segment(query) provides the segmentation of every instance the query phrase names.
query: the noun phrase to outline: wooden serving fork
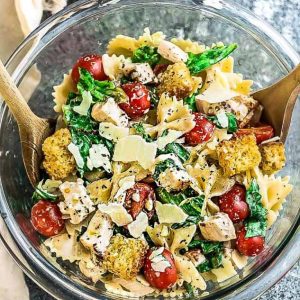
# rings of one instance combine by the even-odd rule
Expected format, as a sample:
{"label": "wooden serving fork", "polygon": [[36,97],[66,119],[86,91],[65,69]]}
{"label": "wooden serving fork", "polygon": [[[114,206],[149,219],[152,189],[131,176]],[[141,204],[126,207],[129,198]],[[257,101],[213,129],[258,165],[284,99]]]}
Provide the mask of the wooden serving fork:
{"label": "wooden serving fork", "polygon": [[52,119],[45,119],[37,117],[32,111],[23,97],[2,63],[0,59],[0,94],[17,122],[19,129],[20,138],[22,149],[22,155],[27,175],[32,185],[36,186],[40,177],[40,167],[42,160],[42,145],[45,139],[46,138],[53,133],[55,126],[55,121]]}

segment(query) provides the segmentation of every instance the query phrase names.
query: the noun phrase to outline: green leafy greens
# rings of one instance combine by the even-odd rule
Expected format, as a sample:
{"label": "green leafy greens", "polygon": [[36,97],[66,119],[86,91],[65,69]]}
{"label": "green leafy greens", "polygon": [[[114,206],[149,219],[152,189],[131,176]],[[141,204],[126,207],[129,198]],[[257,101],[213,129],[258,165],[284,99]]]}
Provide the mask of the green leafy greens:
{"label": "green leafy greens", "polygon": [[245,223],[246,233],[246,238],[257,236],[265,236],[267,227],[267,209],[264,208],[261,201],[262,197],[259,191],[259,187],[255,179],[253,179],[248,190],[246,192],[246,201],[249,207],[250,211],[250,217],[246,219]]}
{"label": "green leafy greens", "polygon": [[176,164],[173,159],[168,158],[168,159],[165,160],[159,163],[155,166],[155,170],[153,176],[154,179],[157,180],[158,180],[160,174],[166,170],[170,168],[177,168]]}
{"label": "green leafy greens", "polygon": [[137,49],[133,52],[132,61],[134,63],[149,63],[150,66],[154,66],[155,65],[159,62],[161,58],[160,54],[159,53],[158,55],[157,48],[145,45]]}
{"label": "green leafy greens", "polygon": [[189,249],[195,249],[200,248],[202,252],[206,259],[204,262],[197,266],[197,270],[201,273],[210,271],[211,269],[215,269],[220,267],[222,266],[223,254],[223,250],[224,248],[223,243],[219,242],[214,242],[203,240],[201,240],[193,239],[188,246]]}
{"label": "green leafy greens", "polygon": [[187,67],[188,67],[192,75],[196,75],[202,71],[219,62],[228,56],[237,48],[237,44],[233,43],[234,44],[230,44],[227,46],[217,46],[198,54],[188,53],[189,57],[186,63]]}
{"label": "green leafy greens", "polygon": [[34,192],[32,196],[32,200],[35,202],[39,201],[39,200],[43,199],[51,201],[56,201],[58,196],[54,194],[50,193],[46,190],[43,187],[43,180],[39,182],[39,183],[36,187]]}
{"label": "green leafy greens", "polygon": [[158,155],[163,154],[168,154],[173,153],[178,156],[178,158],[182,161],[180,162],[184,162],[189,159],[190,155],[189,151],[184,148],[181,144],[174,142],[167,144],[165,148],[162,150],[158,150]]}
{"label": "green leafy greens", "polygon": [[[230,113],[225,113],[226,116],[228,120],[228,125],[227,129],[228,133],[233,133],[237,131],[238,129],[238,125],[237,120],[234,114]],[[207,119],[214,123],[218,128],[224,128],[220,123],[218,116],[214,115],[215,116],[207,116]]]}
{"label": "green leafy greens", "polygon": [[148,142],[152,142],[153,140],[150,135],[146,133],[145,129],[142,122],[137,123],[133,124],[133,127],[138,135],[142,136],[145,141]]}
{"label": "green leafy greens", "polygon": [[197,112],[196,99],[196,97],[198,93],[199,92],[195,93],[183,99],[184,104],[188,105],[189,109],[190,109],[194,112]]}

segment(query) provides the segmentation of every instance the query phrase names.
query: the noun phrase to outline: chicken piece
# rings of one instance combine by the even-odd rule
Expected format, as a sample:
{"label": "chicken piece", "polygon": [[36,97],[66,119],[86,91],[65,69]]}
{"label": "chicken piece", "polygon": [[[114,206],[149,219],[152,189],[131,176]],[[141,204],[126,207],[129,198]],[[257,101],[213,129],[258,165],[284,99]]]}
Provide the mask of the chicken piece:
{"label": "chicken piece", "polygon": [[184,255],[190,259],[195,266],[196,267],[198,266],[206,260],[205,256],[202,254],[200,249],[195,249],[187,251]]}
{"label": "chicken piece", "polygon": [[112,184],[111,179],[101,179],[96,181],[95,181],[87,185],[87,191],[90,197],[94,202],[95,204],[106,203],[104,204],[108,203],[109,198],[111,193],[112,188]]}
{"label": "chicken piece", "polygon": [[101,122],[110,122],[118,126],[122,127],[126,127],[128,124],[128,118],[125,112],[119,108],[118,104],[115,102],[113,98],[108,98],[106,102],[104,103],[97,103],[93,106],[91,115],[96,121]]}
{"label": "chicken piece", "polygon": [[190,95],[194,91],[196,90],[200,82],[200,78],[192,77],[188,68],[184,63],[176,63],[172,65],[169,65],[167,69],[161,76],[160,80],[161,82],[158,87],[158,93],[160,97],[163,93],[167,93],[171,96],[175,96],[179,99],[182,99]]}
{"label": "chicken piece", "polygon": [[285,149],[283,143],[279,142],[268,142],[270,143],[261,144],[259,148],[262,158],[260,165],[261,170],[262,169],[263,173],[270,175],[282,169],[285,165],[286,160],[285,153]]}
{"label": "chicken piece", "polygon": [[104,257],[103,263],[103,267],[108,271],[112,273],[121,278],[130,280],[135,278],[143,265],[144,258],[148,247],[146,243],[142,240],[135,239],[131,238],[127,238],[119,234],[113,236],[108,247]]}
{"label": "chicken piece", "polygon": [[71,142],[71,134],[69,130],[65,128],[57,130],[52,136],[46,138],[42,146],[42,150],[44,154],[43,166],[51,178],[57,180],[63,179],[65,178],[74,172],[76,168],[76,164],[75,160],[73,156],[69,151],[67,147]]}
{"label": "chicken piece", "polygon": [[261,155],[259,149],[257,145],[255,136],[251,134],[252,135],[245,135],[239,138],[227,141],[223,141],[216,147],[219,163],[223,170],[225,176],[232,176],[244,172],[253,168],[259,165],[261,161]]}
{"label": "chicken piece", "polygon": [[125,66],[123,70],[126,76],[130,76],[133,80],[140,82],[143,84],[145,84],[158,81],[151,67],[148,63],[132,63],[125,65]]}
{"label": "chicken piece", "polygon": [[164,58],[174,63],[185,62],[188,60],[188,54],[176,45],[171,42],[164,40],[163,40],[159,43],[158,48],[158,53]]}
{"label": "chicken piece", "polygon": [[73,224],[78,224],[82,222],[89,214],[95,210],[94,205],[87,193],[83,183],[84,183],[82,179],[78,178],[76,182],[69,182],[67,181],[61,184],[59,188],[63,195],[64,201],[58,202],[58,206],[60,210],[65,217],[66,218],[70,218],[70,222]]}
{"label": "chicken piece", "polygon": [[113,235],[113,225],[111,220],[108,215],[102,213],[98,210],[93,217],[90,222],[85,233],[80,237],[80,242],[88,249],[94,252],[102,258],[110,242],[110,240]]}
{"label": "chicken piece", "polygon": [[236,236],[235,229],[231,220],[227,214],[225,213],[218,213],[214,215],[209,217],[205,220],[199,223],[199,225],[201,233],[206,240],[215,241],[228,241],[236,238]]}
{"label": "chicken piece", "polygon": [[184,189],[188,187],[191,181],[190,177],[186,171],[182,169],[173,168],[169,168],[160,174],[158,178],[158,185],[163,187],[168,191],[175,191],[173,190],[179,191]]}

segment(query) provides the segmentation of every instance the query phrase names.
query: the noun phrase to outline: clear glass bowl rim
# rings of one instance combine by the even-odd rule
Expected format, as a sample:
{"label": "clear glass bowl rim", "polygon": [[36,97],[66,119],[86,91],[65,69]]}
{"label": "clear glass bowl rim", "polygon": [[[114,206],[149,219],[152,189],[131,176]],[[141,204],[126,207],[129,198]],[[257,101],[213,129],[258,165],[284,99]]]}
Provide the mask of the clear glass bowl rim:
{"label": "clear glass bowl rim", "polygon": [[[300,218],[299,213],[297,219],[291,228],[290,233],[276,250],[271,259],[260,266],[259,270],[235,284],[212,295],[214,298],[217,296],[223,299],[252,299],[257,297],[264,292],[279,280],[300,258],[300,252],[294,251],[300,248],[300,241],[299,222]],[[222,4],[222,9],[229,12],[234,8],[238,11],[242,21],[246,21],[253,27],[252,33],[260,38],[259,42],[269,43],[267,48],[276,53],[280,49],[284,54],[278,59],[283,69],[287,72],[300,61],[299,56],[292,47],[272,26],[256,17],[253,13],[231,0],[225,2],[217,0],[208,1],[192,0],[177,0],[169,1],[162,0],[153,2],[169,4],[192,5],[217,13],[219,8],[218,4]],[[100,299],[86,289],[75,284],[57,271],[42,257],[36,257],[24,247],[23,249],[29,262],[34,264],[40,274],[33,271],[24,263],[19,253],[13,250],[14,246],[4,238],[1,230],[0,238],[10,254],[23,271],[34,281],[46,291],[58,299],[62,299],[63,292],[58,290],[62,289],[69,295],[75,295],[84,299]],[[109,8],[118,5],[126,4],[128,1],[109,0],[105,1],[89,0],[82,0],[76,2],[45,21],[24,40],[11,56],[6,65],[14,80],[18,83],[22,76],[25,66],[29,62],[25,59],[33,56],[32,52],[20,59],[18,56],[34,39],[41,35],[45,34],[54,27],[57,22],[68,18],[71,13],[89,8],[95,5],[109,10]],[[0,191],[0,209],[7,227],[17,245],[28,247],[28,242],[21,232],[15,225],[1,190]],[[46,285],[41,275],[52,279],[57,286]],[[1,108],[0,123],[7,108],[3,104]],[[133,0],[129,3],[138,3],[147,2],[146,0]],[[18,237],[14,236],[13,233],[19,232]],[[210,295],[202,299],[211,299]],[[107,298],[99,294],[97,295],[101,298]],[[289,256],[289,261],[284,260]]]}

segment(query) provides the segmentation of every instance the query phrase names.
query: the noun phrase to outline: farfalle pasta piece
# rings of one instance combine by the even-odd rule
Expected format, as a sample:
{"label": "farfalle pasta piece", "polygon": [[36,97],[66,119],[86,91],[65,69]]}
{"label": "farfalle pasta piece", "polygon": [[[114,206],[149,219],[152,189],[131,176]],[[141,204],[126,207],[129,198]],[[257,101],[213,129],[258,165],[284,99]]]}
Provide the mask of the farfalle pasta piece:
{"label": "farfalle pasta piece", "polygon": [[106,54],[105,53],[102,57],[103,68],[105,73],[109,78],[111,80],[116,80],[122,77],[125,65],[131,62],[130,60],[125,58],[123,54],[118,56],[114,54],[110,56]]}
{"label": "farfalle pasta piece", "polygon": [[268,226],[270,227],[275,221],[279,214],[279,212],[282,208],[282,204],[285,202],[286,198],[292,190],[293,186],[289,182],[290,178],[291,177],[287,176],[283,178],[272,175],[268,176],[269,175],[263,175],[259,168],[254,168],[254,172],[256,176],[262,198],[262,203],[264,207],[268,210]]}
{"label": "farfalle pasta piece", "polygon": [[224,256],[222,262],[222,267],[216,269],[212,269],[209,273],[211,273],[216,276],[216,281],[220,283],[228,279],[237,274],[237,273],[229,257],[228,256]]}
{"label": "farfalle pasta piece", "polygon": [[194,42],[189,39],[181,39],[173,38],[172,37],[171,42],[186,52],[190,52],[194,54],[198,54],[203,52],[206,48],[205,45],[202,45],[197,42]]}
{"label": "farfalle pasta piece", "polygon": [[165,39],[165,34],[164,36],[163,32],[156,32],[152,34],[150,33],[150,29],[145,27],[143,35],[139,37],[136,43],[137,47],[145,46],[145,45],[154,47],[158,47],[159,43],[163,40]]}
{"label": "farfalle pasta piece", "polygon": [[188,244],[190,243],[193,238],[193,237],[195,234],[197,227],[196,225],[192,225],[187,227],[182,227],[178,229],[173,230],[173,240],[170,249],[171,252],[174,253],[178,250],[187,248]]}
{"label": "farfalle pasta piece", "polygon": [[62,112],[62,106],[66,103],[68,96],[70,92],[74,92],[76,91],[76,87],[71,77],[71,72],[68,73],[70,74],[64,74],[64,76],[63,80],[60,85],[54,86],[54,92],[51,94],[53,95],[55,104],[54,109],[55,112],[60,113]]}
{"label": "farfalle pasta piece", "polygon": [[78,265],[80,270],[85,276],[89,278],[95,283],[102,280],[103,279],[103,275],[107,272],[101,266],[100,262],[98,262],[95,256],[91,255],[88,257],[84,257],[84,258],[80,260]]}

